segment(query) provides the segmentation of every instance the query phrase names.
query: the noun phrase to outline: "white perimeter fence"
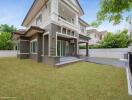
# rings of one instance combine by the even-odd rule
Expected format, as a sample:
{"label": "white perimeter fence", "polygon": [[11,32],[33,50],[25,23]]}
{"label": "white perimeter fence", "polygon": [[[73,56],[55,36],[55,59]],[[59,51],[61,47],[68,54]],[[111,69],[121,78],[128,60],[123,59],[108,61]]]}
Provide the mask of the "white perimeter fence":
{"label": "white perimeter fence", "polygon": [[16,57],[17,55],[17,51],[15,50],[0,50],[0,57]]}
{"label": "white perimeter fence", "polygon": [[[113,48],[115,49],[111,48],[113,49],[89,49],[89,56],[92,57],[98,57],[107,58],[111,58],[124,59],[124,55],[127,54],[127,53],[129,49],[127,48]],[[84,49],[80,49],[79,53],[81,54],[79,55],[86,55],[86,50]]]}

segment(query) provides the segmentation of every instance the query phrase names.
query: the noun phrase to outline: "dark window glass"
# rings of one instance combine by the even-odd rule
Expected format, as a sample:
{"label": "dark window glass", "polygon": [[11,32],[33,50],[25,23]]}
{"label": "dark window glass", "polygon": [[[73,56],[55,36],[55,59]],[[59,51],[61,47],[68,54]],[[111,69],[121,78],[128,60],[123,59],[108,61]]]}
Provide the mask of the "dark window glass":
{"label": "dark window glass", "polygon": [[63,28],[62,33],[65,34],[66,34],[66,28]]}
{"label": "dark window glass", "polygon": [[70,30],[69,31],[68,29],[67,34],[70,35]]}
{"label": "dark window glass", "polygon": [[73,30],[71,35],[74,36],[75,34]]}

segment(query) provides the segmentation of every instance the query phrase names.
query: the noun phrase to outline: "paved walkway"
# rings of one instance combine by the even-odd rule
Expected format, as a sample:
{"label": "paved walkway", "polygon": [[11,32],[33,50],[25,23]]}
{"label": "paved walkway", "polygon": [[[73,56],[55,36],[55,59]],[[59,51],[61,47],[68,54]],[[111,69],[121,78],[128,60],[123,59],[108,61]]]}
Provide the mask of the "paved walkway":
{"label": "paved walkway", "polygon": [[118,59],[104,58],[95,58],[93,57],[89,58],[85,57],[83,58],[86,62],[90,62],[100,64],[110,65],[121,68],[126,68],[128,66],[128,62],[127,61],[123,61]]}

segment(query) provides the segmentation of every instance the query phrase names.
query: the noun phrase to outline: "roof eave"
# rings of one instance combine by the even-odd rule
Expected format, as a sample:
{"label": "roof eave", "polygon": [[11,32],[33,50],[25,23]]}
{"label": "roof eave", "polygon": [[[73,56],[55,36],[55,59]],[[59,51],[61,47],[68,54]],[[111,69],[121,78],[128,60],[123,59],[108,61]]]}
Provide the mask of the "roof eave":
{"label": "roof eave", "polygon": [[28,12],[25,17],[21,25],[24,26],[26,26],[24,24],[30,12],[34,6],[35,4],[38,0],[34,0],[34,1]]}
{"label": "roof eave", "polygon": [[88,23],[83,20],[84,19],[79,18],[80,21],[88,27],[90,26]]}
{"label": "roof eave", "polygon": [[83,9],[82,8],[78,0],[76,0],[76,1],[80,8],[82,16],[83,15],[85,14]]}

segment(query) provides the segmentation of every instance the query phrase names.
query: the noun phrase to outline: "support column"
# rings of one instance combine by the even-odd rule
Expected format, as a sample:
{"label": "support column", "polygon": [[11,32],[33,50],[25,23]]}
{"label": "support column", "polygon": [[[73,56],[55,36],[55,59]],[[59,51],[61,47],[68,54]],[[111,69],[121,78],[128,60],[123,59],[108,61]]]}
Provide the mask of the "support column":
{"label": "support column", "polygon": [[48,52],[50,52],[50,56],[57,56],[57,33],[55,32],[58,32],[58,26],[54,24],[51,24],[51,31],[49,32],[51,32],[49,36],[49,42],[50,48],[49,46],[50,51]]}
{"label": "support column", "polygon": [[51,0],[51,20],[56,21],[58,21],[58,11],[59,13],[58,8],[59,4],[59,0]]}
{"label": "support column", "polygon": [[20,36],[20,43],[19,41],[20,44],[19,45],[20,53],[17,54],[17,57],[21,59],[28,59],[29,58],[30,50],[30,43],[29,38],[26,38],[22,36]]}
{"label": "support column", "polygon": [[78,42],[76,38],[75,41],[75,47],[74,51],[75,49],[74,53],[75,51],[75,56],[77,56],[78,52]]}
{"label": "support column", "polygon": [[43,34],[42,33],[38,33],[37,38],[37,43],[38,41],[37,45],[38,49],[37,47],[37,57],[38,55],[37,59],[39,63],[40,62],[42,61],[42,56],[41,56],[43,51],[42,47],[43,43],[42,45],[43,39]]}
{"label": "support column", "polygon": [[86,46],[86,55],[88,58],[89,54],[88,43],[87,41]]}
{"label": "support column", "polygon": [[75,16],[75,25],[79,26],[77,25],[79,25],[79,19],[78,21],[79,17],[77,13]]}

